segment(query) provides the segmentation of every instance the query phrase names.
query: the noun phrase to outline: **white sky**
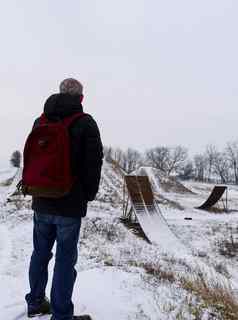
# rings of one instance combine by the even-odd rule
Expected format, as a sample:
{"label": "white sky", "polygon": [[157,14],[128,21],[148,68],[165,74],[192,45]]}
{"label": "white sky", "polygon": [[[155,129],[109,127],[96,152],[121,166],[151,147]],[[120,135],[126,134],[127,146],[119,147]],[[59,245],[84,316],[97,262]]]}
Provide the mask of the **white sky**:
{"label": "white sky", "polygon": [[119,146],[123,148],[130,146],[143,150],[156,145],[183,145],[189,148],[192,153],[202,151],[206,144],[214,143],[221,147],[228,141],[238,139],[238,61],[237,31],[238,27],[238,0],[125,0],[115,1],[111,0],[27,1],[8,0],[1,3],[0,22],[1,47],[0,72],[1,103],[0,114],[0,136],[1,146],[0,163],[8,160],[13,150],[22,148],[25,139],[32,125],[33,119],[41,113],[45,99],[51,94],[57,92],[59,82],[66,77],[76,77],[85,84],[85,110],[93,115],[99,124],[104,144]]}

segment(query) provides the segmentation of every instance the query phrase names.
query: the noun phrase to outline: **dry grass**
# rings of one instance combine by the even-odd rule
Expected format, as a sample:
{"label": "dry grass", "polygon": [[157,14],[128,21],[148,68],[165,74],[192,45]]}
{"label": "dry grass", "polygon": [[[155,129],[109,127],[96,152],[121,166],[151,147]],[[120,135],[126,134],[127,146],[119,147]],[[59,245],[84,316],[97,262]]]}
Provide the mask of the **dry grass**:
{"label": "dry grass", "polygon": [[174,272],[169,270],[163,270],[161,266],[159,264],[149,263],[151,262],[146,263],[133,260],[129,260],[127,264],[134,267],[143,268],[147,274],[152,276],[156,278],[157,279],[164,281],[168,281],[171,283],[175,282],[176,280],[176,276]]}
{"label": "dry grass", "polygon": [[214,206],[212,207],[205,210],[205,211],[216,214],[223,214],[224,212],[228,212],[227,209],[223,208],[225,207],[220,207]]}
{"label": "dry grass", "polygon": [[143,268],[147,274],[152,276],[156,278],[161,281],[167,281],[171,283],[176,283],[184,289],[198,298],[202,302],[197,305],[190,306],[193,310],[193,314],[196,314],[196,319],[201,319],[198,315],[202,314],[202,310],[208,309],[214,311],[210,311],[210,319],[214,319],[212,318],[218,319],[220,314],[222,320],[238,320],[238,300],[235,296],[229,284],[221,283],[221,280],[215,278],[208,280],[207,276],[200,270],[195,274],[190,277],[186,277],[184,276],[180,277],[172,270],[163,270],[161,266],[157,264],[149,263],[138,263],[132,262],[131,265]]}
{"label": "dry grass", "polygon": [[229,285],[223,284],[214,279],[209,281],[206,279],[202,273],[200,273],[194,277],[190,279],[186,278],[181,278],[180,282],[182,286],[185,290],[189,291],[202,299],[205,307],[209,307],[217,311],[221,315],[223,320],[238,320],[238,302],[233,293]]}
{"label": "dry grass", "polygon": [[159,265],[155,265],[151,263],[146,263],[140,266],[143,267],[147,274],[153,275],[153,276],[158,278],[163,281],[168,281],[171,283],[175,282],[176,281],[176,277],[173,271],[169,270],[162,270],[162,269]]}
{"label": "dry grass", "polygon": [[113,222],[108,221],[104,221],[102,218],[98,217],[88,219],[87,217],[86,220],[87,222],[82,230],[81,234],[81,238],[82,240],[87,239],[92,236],[100,236],[100,238],[106,240],[104,241],[112,242],[116,242],[123,241],[125,236],[125,235],[119,227],[119,221],[116,219],[113,220]]}

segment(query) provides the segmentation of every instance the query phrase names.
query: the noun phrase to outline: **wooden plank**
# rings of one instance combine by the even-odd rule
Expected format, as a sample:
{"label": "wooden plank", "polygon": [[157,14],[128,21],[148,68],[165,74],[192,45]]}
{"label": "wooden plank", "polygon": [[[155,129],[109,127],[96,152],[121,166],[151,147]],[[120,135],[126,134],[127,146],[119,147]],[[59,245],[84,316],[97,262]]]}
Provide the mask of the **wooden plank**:
{"label": "wooden plank", "polygon": [[149,180],[148,176],[138,176],[137,178],[143,198],[145,204],[151,206],[149,205],[153,205],[154,201],[154,198],[152,189],[151,184]]}
{"label": "wooden plank", "polygon": [[128,192],[132,201],[134,205],[143,205],[143,201],[141,192],[140,191],[138,181],[136,176],[125,176],[125,180]]}

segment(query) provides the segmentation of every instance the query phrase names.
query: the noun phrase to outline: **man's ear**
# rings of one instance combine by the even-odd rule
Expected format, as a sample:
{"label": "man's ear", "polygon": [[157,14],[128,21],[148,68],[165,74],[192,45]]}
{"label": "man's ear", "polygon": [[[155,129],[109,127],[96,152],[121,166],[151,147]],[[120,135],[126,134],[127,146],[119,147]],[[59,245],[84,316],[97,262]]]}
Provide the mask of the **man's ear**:
{"label": "man's ear", "polygon": [[84,95],[82,93],[80,96],[80,102],[81,104],[84,98]]}

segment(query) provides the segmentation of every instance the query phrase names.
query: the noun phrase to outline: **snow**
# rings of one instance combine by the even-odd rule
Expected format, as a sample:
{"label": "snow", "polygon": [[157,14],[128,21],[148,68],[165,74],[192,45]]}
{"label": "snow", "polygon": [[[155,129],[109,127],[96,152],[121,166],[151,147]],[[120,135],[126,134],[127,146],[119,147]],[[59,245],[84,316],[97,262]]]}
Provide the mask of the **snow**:
{"label": "snow", "polygon": [[[213,186],[208,184],[202,184],[195,182],[187,182],[184,186],[196,193],[175,193],[176,187],[169,191],[161,188],[159,180],[154,181],[154,185],[163,196],[181,204],[185,210],[174,209],[167,203],[159,203],[164,216],[158,215],[156,225],[147,215],[143,224],[152,230],[157,242],[151,245],[135,236],[120,223],[119,218],[122,213],[121,203],[122,197],[123,179],[109,164],[105,164],[98,199],[89,206],[88,215],[83,221],[79,249],[79,259],[76,267],[78,274],[73,296],[73,300],[75,304],[75,313],[80,314],[88,313],[96,320],[112,320],[133,320],[173,320],[177,319],[190,320],[196,320],[189,308],[188,301],[194,306],[198,305],[202,302],[197,297],[181,288],[178,283],[160,280],[146,272],[144,266],[149,265],[157,266],[164,272],[172,272],[176,277],[189,276],[201,270],[222,282],[226,281],[231,285],[235,295],[238,289],[237,258],[230,259],[221,255],[216,243],[224,237],[228,238],[228,227],[238,228],[238,188],[231,186],[229,190],[229,205],[232,210],[229,214],[225,213],[216,214],[194,209],[195,203],[201,204],[206,198]],[[28,266],[32,248],[32,215],[29,198],[17,202],[0,202],[0,311],[1,319],[8,320],[17,320],[24,319],[25,308],[24,297],[28,290]],[[49,267],[49,282],[46,293],[49,297],[54,262],[52,258]],[[209,309],[203,306],[202,320],[209,319]],[[6,186],[1,188],[0,195],[3,199],[9,190]],[[40,320],[48,320],[50,317],[41,317]],[[193,220],[183,220],[190,216]],[[147,173],[153,175],[149,168]]]}
{"label": "snow", "polygon": [[[159,309],[159,304],[154,307],[154,291],[143,281],[141,273],[135,272],[129,272],[121,268],[100,266],[101,267],[84,270],[84,261],[79,261],[77,268],[79,272],[74,292],[73,299],[75,302],[75,313],[90,313],[94,319],[111,319],[112,315],[116,319],[136,319],[136,317],[145,314],[147,318],[156,320],[159,315],[163,316],[164,312]],[[28,290],[27,271],[29,259],[32,247],[31,240],[32,221],[26,221],[14,226],[8,222],[1,231],[0,236],[1,243],[5,236],[10,241],[1,247],[1,265],[0,314],[6,320],[11,320],[16,319],[25,312],[24,296]],[[160,287],[161,294],[160,297],[162,303],[166,299],[170,299],[174,301],[176,297],[172,294],[170,289],[166,285]],[[54,259],[50,263],[50,280],[51,282]],[[48,297],[50,293],[50,285],[46,288]],[[90,251],[87,251],[87,260]],[[115,249],[113,254],[117,255]],[[40,319],[47,319],[46,316]],[[82,255],[82,260],[84,260],[84,255]],[[121,261],[120,257],[116,258]]]}
{"label": "snow", "polygon": [[1,260],[0,269],[0,275],[3,273],[7,266],[8,261],[10,256],[11,250],[11,244],[9,232],[6,226],[4,225],[0,225],[0,262]]}
{"label": "snow", "polygon": [[7,180],[13,177],[17,170],[15,167],[8,167],[10,168],[6,168],[0,169],[0,184],[5,182]]}
{"label": "snow", "polygon": [[16,193],[18,183],[19,183],[22,177],[22,173],[23,169],[22,168],[18,168],[18,170],[16,172],[13,180],[7,191],[7,192],[6,196],[9,197],[14,194],[15,191]]}
{"label": "snow", "polygon": [[[81,297],[76,313],[82,313],[91,314],[93,318],[100,320],[107,319],[111,319],[116,317],[124,320],[128,319],[128,314],[136,314],[138,311],[138,306],[143,305],[143,308],[150,318],[156,320],[156,314],[151,310],[151,306],[153,303],[153,295],[149,292],[140,287],[140,281],[141,283],[140,275],[136,274],[132,275],[124,271],[113,268],[109,268],[105,269],[95,269],[82,272],[79,276],[76,285],[76,289],[74,293],[75,302],[80,297]],[[89,286],[89,282],[94,285]]]}

